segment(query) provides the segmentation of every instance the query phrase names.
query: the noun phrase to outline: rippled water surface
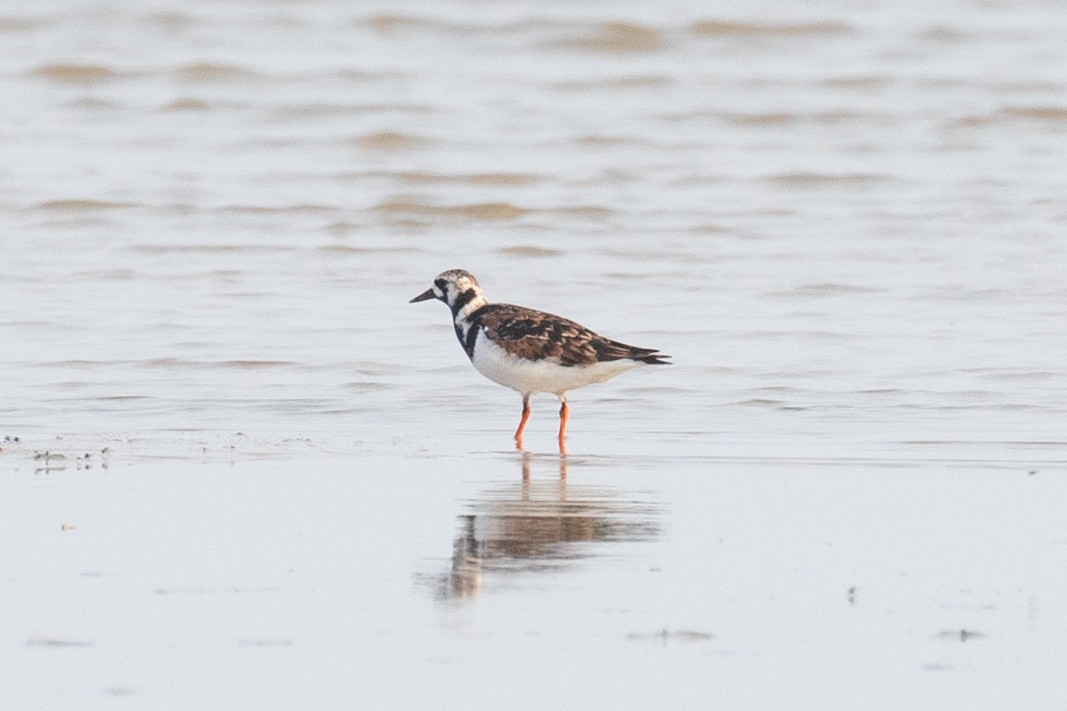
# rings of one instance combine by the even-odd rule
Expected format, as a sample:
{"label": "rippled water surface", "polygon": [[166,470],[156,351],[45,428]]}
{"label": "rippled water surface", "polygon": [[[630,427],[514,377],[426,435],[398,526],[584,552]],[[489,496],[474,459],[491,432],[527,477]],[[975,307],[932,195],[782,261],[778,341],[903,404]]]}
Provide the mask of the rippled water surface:
{"label": "rippled water surface", "polygon": [[[637,707],[708,708],[1054,708],[1065,692],[1067,610],[1067,434],[1067,15],[1059,2],[853,3],[499,3],[151,2],[16,3],[0,10],[0,532],[0,661],[0,705],[12,708],[232,708]],[[521,400],[471,369],[439,304],[407,304],[442,269],[472,270],[492,298],[563,313],[617,339],[670,352],[676,362],[573,393],[568,458],[554,454],[555,399],[536,397],[524,455],[511,448]]]}

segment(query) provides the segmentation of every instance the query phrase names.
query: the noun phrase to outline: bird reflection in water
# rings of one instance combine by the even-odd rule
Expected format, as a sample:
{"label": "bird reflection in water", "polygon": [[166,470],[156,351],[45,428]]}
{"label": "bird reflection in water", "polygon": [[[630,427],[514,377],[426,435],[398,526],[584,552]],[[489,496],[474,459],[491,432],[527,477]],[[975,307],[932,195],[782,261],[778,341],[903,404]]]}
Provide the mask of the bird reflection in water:
{"label": "bird reflection in water", "polygon": [[437,595],[444,599],[472,599],[483,591],[487,579],[502,580],[505,576],[557,571],[592,556],[603,557],[605,544],[653,540],[658,536],[661,507],[638,492],[625,492],[615,487],[574,485],[566,482],[567,457],[559,457],[559,479],[538,481],[530,476],[532,458],[529,452],[522,452],[522,479],[487,491],[470,503],[471,512],[459,516],[459,530],[456,534],[450,572],[435,578]]}

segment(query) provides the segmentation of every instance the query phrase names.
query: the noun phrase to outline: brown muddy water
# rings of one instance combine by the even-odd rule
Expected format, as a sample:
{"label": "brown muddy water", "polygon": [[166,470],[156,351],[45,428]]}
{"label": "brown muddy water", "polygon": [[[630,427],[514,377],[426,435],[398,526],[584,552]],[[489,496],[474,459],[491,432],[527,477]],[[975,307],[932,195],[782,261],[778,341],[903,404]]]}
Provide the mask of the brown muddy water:
{"label": "brown muddy water", "polygon": [[[0,707],[7,709],[388,708],[1057,709],[1067,691],[1067,434],[1067,15],[1058,2],[858,3],[491,3],[151,2],[43,2],[0,8],[0,541]],[[675,366],[643,369],[570,395],[569,457],[555,454],[555,399],[536,398],[523,454],[511,448],[520,398],[480,377],[467,362],[440,304],[407,304],[442,269],[473,271],[490,297],[565,314],[615,338],[673,354]]]}

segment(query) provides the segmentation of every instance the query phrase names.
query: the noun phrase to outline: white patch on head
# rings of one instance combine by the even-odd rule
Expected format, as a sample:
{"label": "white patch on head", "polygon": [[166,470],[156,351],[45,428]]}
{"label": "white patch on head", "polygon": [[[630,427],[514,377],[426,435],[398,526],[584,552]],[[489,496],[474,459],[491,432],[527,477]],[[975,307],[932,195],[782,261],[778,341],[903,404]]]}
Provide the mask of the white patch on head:
{"label": "white patch on head", "polygon": [[544,392],[560,395],[569,390],[605,381],[644,363],[627,359],[595,363],[587,366],[565,366],[555,360],[530,360],[512,355],[491,341],[482,330],[478,333],[472,362],[476,369],[488,379],[524,394]]}
{"label": "white patch on head", "polygon": [[463,275],[456,277],[452,280],[452,284],[454,284],[456,293],[461,293],[470,288],[473,284],[472,280],[467,275]]}
{"label": "white patch on head", "polygon": [[[436,296],[450,305],[454,304],[459,295],[473,288],[480,292],[480,287],[470,274],[461,270],[451,270],[439,274],[434,280],[433,291]],[[438,282],[444,282],[444,289],[439,286]]]}

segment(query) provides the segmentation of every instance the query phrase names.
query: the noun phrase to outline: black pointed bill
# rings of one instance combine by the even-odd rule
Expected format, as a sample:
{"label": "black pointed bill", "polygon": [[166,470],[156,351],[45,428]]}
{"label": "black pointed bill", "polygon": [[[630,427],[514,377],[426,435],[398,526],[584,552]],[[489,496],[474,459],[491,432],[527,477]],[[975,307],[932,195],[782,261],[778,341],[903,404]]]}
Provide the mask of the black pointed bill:
{"label": "black pointed bill", "polygon": [[436,296],[432,288],[426,290],[426,291],[410,300],[409,303],[414,303],[436,298]]}

